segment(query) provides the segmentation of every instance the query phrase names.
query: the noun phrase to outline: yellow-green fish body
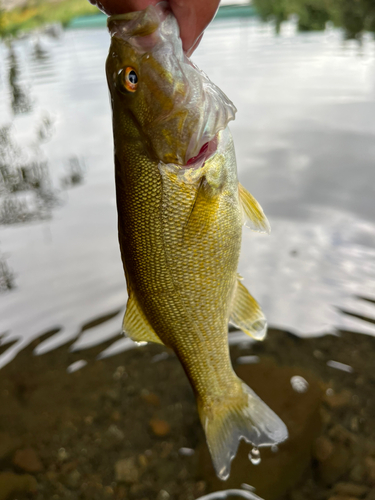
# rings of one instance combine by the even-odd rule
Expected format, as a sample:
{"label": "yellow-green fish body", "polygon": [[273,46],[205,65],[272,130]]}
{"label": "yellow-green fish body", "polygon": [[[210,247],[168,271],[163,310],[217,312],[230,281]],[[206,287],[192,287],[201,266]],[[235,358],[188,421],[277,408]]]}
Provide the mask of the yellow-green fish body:
{"label": "yellow-green fish body", "polygon": [[245,215],[256,230],[267,230],[267,221],[259,205],[238,182],[233,141],[226,124],[234,117],[235,109],[223,93],[183,55],[176,22],[171,14],[160,8],[150,7],[146,11],[109,18],[112,41],[107,63],[107,76],[112,100],[117,200],[119,221],[119,239],[129,295],[123,330],[132,340],[160,342],[172,348],[180,360],[195,392],[200,416],[217,474],[226,480],[241,437],[257,446],[278,443],[288,436],[284,424],[234,373],[230,361],[227,338],[228,320],[256,338],[263,338],[266,330],[265,318],[258,305],[242,284],[237,274],[243,219]]}

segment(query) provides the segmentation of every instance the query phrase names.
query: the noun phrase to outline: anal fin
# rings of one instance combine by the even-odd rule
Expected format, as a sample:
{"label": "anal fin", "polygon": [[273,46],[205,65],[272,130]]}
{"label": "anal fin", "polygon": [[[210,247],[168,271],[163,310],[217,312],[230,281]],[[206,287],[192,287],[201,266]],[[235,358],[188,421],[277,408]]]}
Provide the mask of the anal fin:
{"label": "anal fin", "polygon": [[257,340],[262,340],[265,338],[267,330],[267,321],[258,303],[251,295],[241,281],[237,280],[237,286],[233,302],[232,312],[229,319],[230,323],[239,328],[245,333]]}
{"label": "anal fin", "polygon": [[254,231],[266,233],[271,233],[271,228],[268,220],[264,213],[262,208],[255,198],[239,183],[238,185],[240,202],[243,209],[244,214],[245,218],[245,225]]}
{"label": "anal fin", "polygon": [[131,292],[127,302],[127,306],[123,322],[123,333],[136,342],[152,342],[164,345],[147,320],[134,295]]}

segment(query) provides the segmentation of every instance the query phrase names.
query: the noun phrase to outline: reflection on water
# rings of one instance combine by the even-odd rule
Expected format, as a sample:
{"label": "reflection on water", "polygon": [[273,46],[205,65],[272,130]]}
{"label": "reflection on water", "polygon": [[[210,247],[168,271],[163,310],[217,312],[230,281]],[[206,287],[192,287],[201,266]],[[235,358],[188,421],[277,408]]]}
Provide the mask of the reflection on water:
{"label": "reflection on water", "polygon": [[0,292],[12,290],[15,286],[15,277],[7,262],[6,256],[3,256],[0,252]]}
{"label": "reflection on water", "polygon": [[19,63],[15,52],[13,49],[13,45],[9,45],[9,50],[8,60],[9,68],[9,84],[12,92],[11,99],[11,103],[12,109],[14,114],[20,114],[29,112],[32,108],[32,103],[27,89],[23,87],[20,83],[20,74]]}
{"label": "reflection on water", "polygon": [[287,20],[292,14],[297,16],[297,26],[300,31],[324,30],[328,21],[332,21],[335,26],[343,28],[347,39],[360,38],[367,31],[375,32],[375,4],[370,0],[358,0],[354,2],[351,0],[253,0],[253,3],[261,17],[265,20],[274,20],[276,24],[276,31],[279,32],[282,22]]}
{"label": "reflection on water", "polygon": [[12,130],[10,126],[3,126],[0,130],[0,224],[13,224],[21,222],[27,222],[48,217],[52,208],[57,204],[57,197],[51,185],[48,162],[43,156],[40,146],[42,142],[50,137],[50,129],[51,123],[48,117],[43,117],[41,125],[37,127],[36,139],[28,149],[17,144],[12,135]]}
{"label": "reflection on water", "polygon": [[[262,304],[270,323],[302,335],[321,334],[345,329],[374,334],[375,262],[375,226],[374,222],[375,172],[373,168],[375,124],[375,48],[372,36],[364,34],[361,45],[354,41],[343,41],[341,31],[330,28],[323,32],[298,33],[296,21],[285,22],[276,37],[273,23],[263,24],[256,18],[217,20],[210,26],[194,59],[233,100],[239,111],[232,128],[236,147],[240,180],[261,203],[271,222],[272,234],[268,237],[244,231],[240,271],[252,292]],[[4,341],[15,342],[0,358],[0,364],[4,364],[33,339],[54,328],[57,334],[37,346],[39,354],[75,338],[77,349],[118,335],[126,296],[117,238],[112,152],[111,119],[104,71],[109,37],[104,29],[66,31],[59,39],[45,35],[13,42],[20,69],[19,84],[31,91],[35,105],[33,112],[16,116],[11,129],[7,128],[12,119],[12,88],[6,80],[1,80],[0,116],[10,150],[18,158],[17,147],[43,142],[43,153],[35,170],[22,170],[22,161],[16,162],[15,186],[29,186],[28,191],[18,189],[11,195],[32,193],[39,199],[41,176],[46,175],[46,184],[61,202],[53,217],[30,217],[32,224],[2,226],[0,240],[10,269],[16,274],[17,288],[1,296],[0,307],[0,332],[7,332]],[[0,74],[8,74],[10,65],[7,46],[0,46]],[[117,340],[113,350],[130,348],[131,341]],[[84,330],[94,317],[105,317],[106,321]],[[41,123],[35,138],[35,122]]]}
{"label": "reflection on water", "polygon": [[61,185],[66,188],[72,187],[78,185],[82,183],[84,179],[84,174],[86,169],[84,159],[80,159],[74,155],[73,157],[69,158],[66,168],[66,175],[61,178]]}

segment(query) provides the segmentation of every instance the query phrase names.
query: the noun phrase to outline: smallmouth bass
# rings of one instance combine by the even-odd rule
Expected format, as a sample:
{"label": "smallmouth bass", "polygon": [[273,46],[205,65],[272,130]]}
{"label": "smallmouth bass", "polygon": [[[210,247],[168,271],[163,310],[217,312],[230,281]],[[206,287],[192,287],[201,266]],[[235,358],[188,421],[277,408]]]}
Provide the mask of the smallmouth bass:
{"label": "smallmouth bass", "polygon": [[223,92],[210,81],[183,53],[177,22],[165,6],[149,6],[145,11],[110,17],[108,21],[111,41],[106,70],[112,105],[119,239],[129,298],[123,324],[124,333],[137,342],[156,342],[172,348],[181,362],[195,393],[198,410],[217,475],[224,480],[229,477],[231,460],[235,456],[241,437],[255,446],[273,445],[287,439],[287,429],[283,423],[234,372],[230,360],[227,338],[229,321],[256,339],[263,339],[266,332],[266,320],[258,304],[242,283],[237,271],[244,218],[253,230],[269,231],[268,222],[259,204],[238,182],[233,141],[227,125],[234,117],[236,109]]}

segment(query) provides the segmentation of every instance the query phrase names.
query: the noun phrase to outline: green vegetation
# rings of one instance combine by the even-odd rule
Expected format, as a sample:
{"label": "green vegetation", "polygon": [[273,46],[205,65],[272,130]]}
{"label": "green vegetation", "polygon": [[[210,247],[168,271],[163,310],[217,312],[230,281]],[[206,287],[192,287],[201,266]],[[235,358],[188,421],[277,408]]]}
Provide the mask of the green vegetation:
{"label": "green vegetation", "polygon": [[[375,0],[253,0],[252,4],[263,20],[274,20],[276,24],[276,29],[279,30],[281,23],[291,15],[297,15],[299,31],[323,30],[330,20],[335,26],[343,28],[347,38],[360,38],[364,31],[375,32]],[[73,19],[80,16],[94,15],[98,13],[98,9],[90,4],[88,0],[26,0],[24,7],[18,7],[8,11],[2,9],[0,0],[0,36],[9,36],[28,31],[49,23],[59,22],[65,26]],[[245,16],[254,11],[242,7]],[[239,10],[231,8],[238,15]],[[223,16],[225,9],[221,9]]]}
{"label": "green vegetation", "polygon": [[281,23],[293,14],[298,16],[298,27],[300,31],[324,30],[327,21],[331,21],[335,26],[343,28],[345,33],[346,38],[360,38],[364,31],[368,31],[375,32],[375,4],[374,0],[253,0],[253,4],[259,14],[263,20],[275,20],[276,24],[276,29],[279,30]]}
{"label": "green vegetation", "polygon": [[98,9],[90,4],[88,0],[57,0],[52,2],[44,0],[30,0],[22,7],[18,7],[8,11],[0,8],[0,36],[4,37],[15,35],[20,32],[26,32],[46,24],[58,22],[65,26],[75,17],[87,15],[94,15],[98,13]]}

